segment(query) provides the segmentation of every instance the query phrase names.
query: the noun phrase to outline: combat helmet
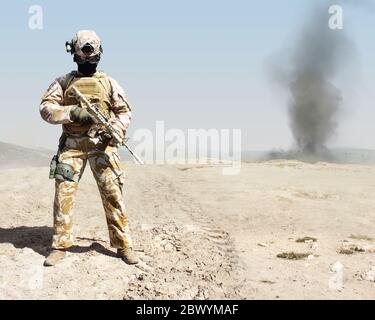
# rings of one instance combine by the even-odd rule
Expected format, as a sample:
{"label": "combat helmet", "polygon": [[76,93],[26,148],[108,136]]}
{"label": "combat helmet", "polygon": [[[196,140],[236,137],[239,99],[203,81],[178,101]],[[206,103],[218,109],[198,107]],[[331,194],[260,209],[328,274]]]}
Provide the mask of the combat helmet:
{"label": "combat helmet", "polygon": [[66,47],[66,51],[71,53],[74,57],[74,62],[81,64],[88,62],[92,64],[96,64],[100,61],[101,55],[103,51],[100,38],[94,31],[90,30],[82,30],[78,31],[71,41],[67,41],[65,45]]}

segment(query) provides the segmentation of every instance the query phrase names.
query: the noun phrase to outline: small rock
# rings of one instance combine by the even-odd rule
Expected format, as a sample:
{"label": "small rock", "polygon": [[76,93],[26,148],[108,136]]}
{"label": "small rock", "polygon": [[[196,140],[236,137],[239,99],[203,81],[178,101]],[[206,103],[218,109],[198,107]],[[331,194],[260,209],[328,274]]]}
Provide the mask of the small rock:
{"label": "small rock", "polygon": [[307,237],[300,238],[295,241],[298,243],[309,243],[316,242],[317,240],[316,238],[307,236]]}
{"label": "small rock", "polygon": [[279,258],[291,260],[301,260],[307,258],[312,253],[304,253],[288,252],[284,252],[277,255],[278,259]]}
{"label": "small rock", "polygon": [[261,242],[257,243],[258,246],[263,247],[268,247],[269,245],[265,243]]}
{"label": "small rock", "polygon": [[260,280],[261,283],[270,284],[276,284],[276,282],[271,280],[265,279]]}
{"label": "small rock", "polygon": [[144,280],[144,274],[139,274],[137,277],[137,279],[141,281]]}

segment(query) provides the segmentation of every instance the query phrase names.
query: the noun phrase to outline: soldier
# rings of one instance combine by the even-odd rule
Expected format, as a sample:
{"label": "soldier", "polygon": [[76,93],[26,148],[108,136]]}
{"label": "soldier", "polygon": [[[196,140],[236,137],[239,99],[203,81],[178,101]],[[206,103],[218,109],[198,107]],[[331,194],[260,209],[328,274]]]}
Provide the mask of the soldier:
{"label": "soldier", "polygon": [[128,218],[124,206],[122,195],[123,179],[123,166],[119,158],[115,141],[104,129],[94,123],[90,115],[70,93],[73,85],[91,102],[100,104],[102,110],[118,133],[124,138],[131,119],[131,107],[123,90],[116,81],[102,72],[97,71],[97,66],[103,52],[100,39],[94,31],[83,30],[78,32],[72,40],[66,43],[67,51],[74,55],[74,60],[77,64],[78,70],[56,79],[50,86],[44,95],[40,107],[40,113],[43,119],[51,124],[62,124],[63,131],[60,141],[58,151],[51,164],[51,177],[55,179],[54,220],[54,232],[52,242],[52,250],[44,262],[44,266],[53,266],[67,255],[65,250],[73,245],[72,221],[72,208],[79,181],[88,161],[98,186],[106,215],[111,247],[117,248],[117,255],[128,264],[138,264],[138,259],[132,248],[132,242],[129,231]]}

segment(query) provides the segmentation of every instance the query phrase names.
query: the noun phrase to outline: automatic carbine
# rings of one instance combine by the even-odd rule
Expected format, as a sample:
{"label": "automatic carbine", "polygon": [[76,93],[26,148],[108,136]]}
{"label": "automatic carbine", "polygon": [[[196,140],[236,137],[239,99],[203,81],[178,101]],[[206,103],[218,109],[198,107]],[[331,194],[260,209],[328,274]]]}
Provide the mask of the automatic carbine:
{"label": "automatic carbine", "polygon": [[99,104],[95,103],[90,103],[84,95],[73,85],[71,93],[82,105],[82,107],[86,109],[93,119],[95,123],[102,125],[107,133],[110,134],[117,144],[125,147],[139,164],[143,165],[144,163],[129,147],[121,136],[113,126],[109,120],[102,111]]}

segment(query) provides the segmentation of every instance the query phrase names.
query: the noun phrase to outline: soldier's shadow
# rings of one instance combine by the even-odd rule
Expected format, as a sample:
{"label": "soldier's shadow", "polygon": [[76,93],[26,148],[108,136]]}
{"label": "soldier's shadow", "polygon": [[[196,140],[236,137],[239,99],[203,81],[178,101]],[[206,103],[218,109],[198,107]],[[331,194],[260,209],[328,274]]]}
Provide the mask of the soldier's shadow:
{"label": "soldier's shadow", "polygon": [[[53,228],[46,226],[36,226],[34,227],[24,226],[8,228],[0,228],[0,243],[11,243],[16,248],[22,249],[29,248],[41,255],[46,256],[49,252],[51,248],[51,241],[53,233]],[[95,251],[101,254],[113,257],[115,257],[116,253],[106,248],[101,244],[92,239],[93,243],[88,246],[74,246],[66,250],[73,253],[85,253],[91,251]]]}

